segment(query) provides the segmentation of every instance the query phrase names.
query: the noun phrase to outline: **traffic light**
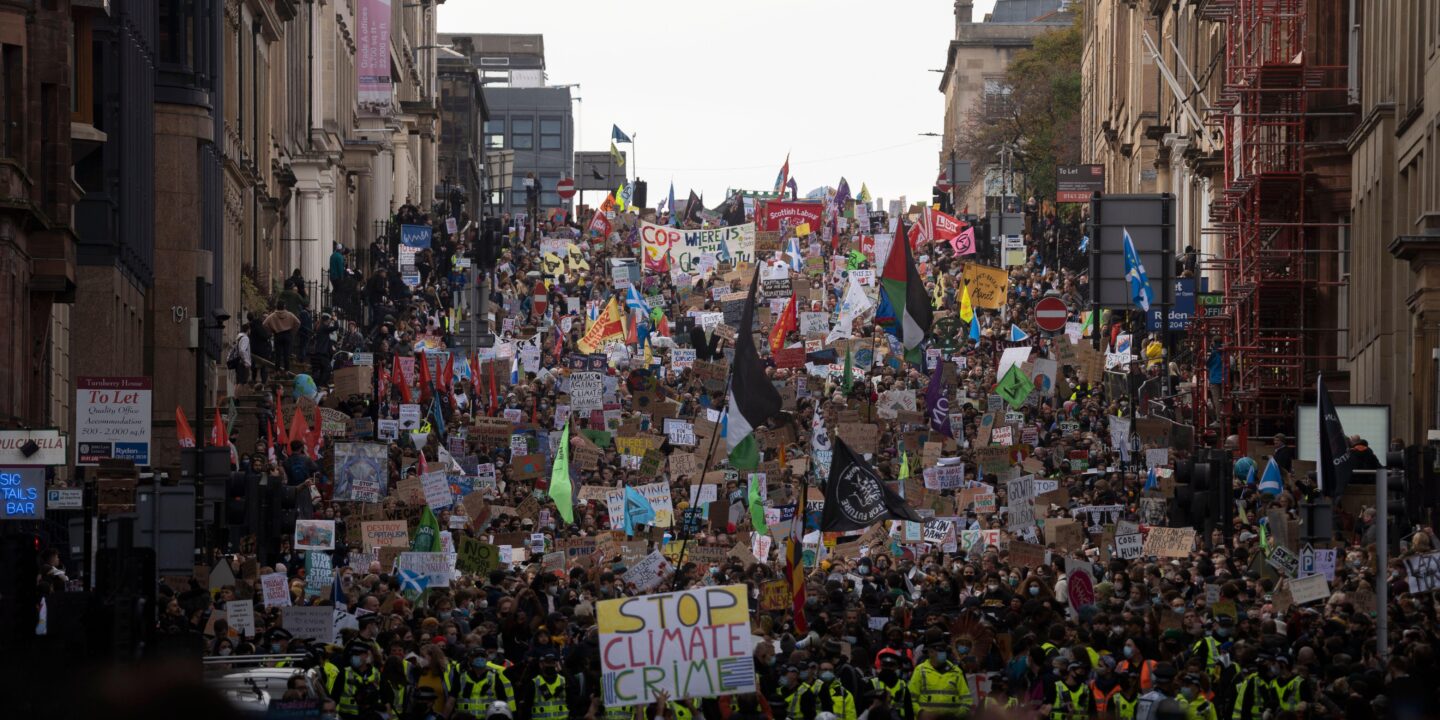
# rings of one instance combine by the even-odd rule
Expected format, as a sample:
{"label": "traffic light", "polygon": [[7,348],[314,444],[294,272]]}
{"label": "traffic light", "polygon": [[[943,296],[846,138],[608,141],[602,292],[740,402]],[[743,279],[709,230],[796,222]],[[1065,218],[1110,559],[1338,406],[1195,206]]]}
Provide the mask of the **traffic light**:
{"label": "traffic light", "polygon": [[948,189],[939,185],[932,186],[932,206],[947,214],[953,214],[953,204]]}

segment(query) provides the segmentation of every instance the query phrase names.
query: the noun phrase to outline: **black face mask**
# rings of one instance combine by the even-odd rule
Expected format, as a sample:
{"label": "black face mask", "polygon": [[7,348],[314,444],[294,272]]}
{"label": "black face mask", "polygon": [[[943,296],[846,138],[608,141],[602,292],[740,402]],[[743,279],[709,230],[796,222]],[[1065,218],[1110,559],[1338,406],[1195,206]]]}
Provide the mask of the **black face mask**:
{"label": "black face mask", "polygon": [[884,682],[889,683],[894,681],[898,674],[896,670],[887,668],[880,671],[879,676]]}

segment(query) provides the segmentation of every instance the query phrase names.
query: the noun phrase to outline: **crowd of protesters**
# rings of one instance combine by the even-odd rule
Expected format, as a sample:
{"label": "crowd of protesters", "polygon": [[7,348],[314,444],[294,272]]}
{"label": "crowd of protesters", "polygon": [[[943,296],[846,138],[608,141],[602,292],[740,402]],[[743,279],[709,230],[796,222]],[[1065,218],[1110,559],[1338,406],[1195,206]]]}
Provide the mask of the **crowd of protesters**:
{"label": "crowd of protesters", "polygon": [[[221,587],[162,592],[159,632],[203,636],[208,656],[282,655],[295,672],[284,697],[317,698],[338,717],[504,717],[564,720],[664,717],[928,720],[949,717],[1264,718],[1427,717],[1439,712],[1436,686],[1424,681],[1440,638],[1436,593],[1410,593],[1402,557],[1437,550],[1430,527],[1415,528],[1386,567],[1377,567],[1372,510],[1339,510],[1328,599],[1293,603],[1268,555],[1299,540],[1284,527],[1317,492],[1312,477],[1292,470],[1293,439],[1228,441],[1237,456],[1230,527],[1186,511],[1168,482],[1194,451],[1182,443],[1112,441],[1112,424],[1150,415],[1185,421],[1184,384],[1204,381],[1165,359],[1161,337],[1104,372],[1060,361],[1056,387],[1032,396],[1009,422],[1031,439],[997,476],[978,455],[1002,351],[1028,344],[1034,357],[1060,360],[1071,338],[1036,328],[1033,305],[1047,295],[1081,308],[1090,291],[1076,227],[1034,201],[1027,205],[1026,261],[1008,268],[1009,286],[1000,309],[976,308],[975,340],[961,314],[964,263],[995,261],[922,240],[914,249],[938,319],[931,345],[951,365],[955,438],[941,443],[941,456],[964,462],[965,485],[988,484],[1003,499],[985,511],[957,503],[962,490],[919,488],[920,454],[907,446],[904,418],[872,416],[881,399],[906,390],[921,398],[935,374],[906,362],[870,311],[840,330],[847,351],[825,364],[766,370],[777,386],[803,387],[770,424],[781,446],[764,448],[766,459],[788,459],[766,478],[771,506],[805,506],[803,488],[819,486],[813,431],[852,422],[859,407],[877,435],[868,461],[915,504],[958,519],[948,544],[919,542],[898,522],[881,534],[848,535],[807,546],[803,610],[758,610],[762,586],[786,578],[782,543],[754,544],[742,476],[728,473],[716,493],[733,507],[727,518],[682,530],[678,519],[692,508],[690,487],[726,465],[713,445],[659,445],[663,455],[691,451],[705,462],[693,475],[645,474],[610,444],[592,465],[571,469],[576,488],[670,483],[676,524],[617,533],[606,502],[578,499],[569,524],[531,479],[520,479],[508,444],[436,430],[420,449],[407,432],[389,444],[384,510],[395,510],[399,485],[429,468],[494,464],[497,483],[482,490],[491,516],[451,522],[461,504],[435,514],[451,538],[540,533],[549,551],[575,539],[609,536],[659,549],[683,538],[689,547],[725,550],[724,559],[679,560],[659,591],[742,583],[750,590],[757,693],[610,708],[603,703],[597,603],[643,592],[624,581],[632,555],[612,552],[544,572],[540,553],[484,574],[456,572],[448,587],[406,593],[394,571],[354,544],[350,526],[375,516],[360,503],[334,500],[334,437],[310,443],[278,432],[299,393],[359,420],[396,418],[405,384],[385,371],[430,349],[473,352],[456,333],[461,321],[483,322],[509,348],[542,330],[538,366],[495,375],[460,370],[423,388],[437,427],[469,428],[482,418],[511,417],[517,428],[604,430],[591,416],[568,415],[563,383],[588,325],[613,297],[626,306],[608,260],[641,257],[637,217],[619,209],[596,234],[592,217],[504,220],[498,247],[481,247],[482,232],[466,215],[401,208],[396,224],[432,226],[433,242],[402,269],[398,233],[378,237],[358,278],[340,248],[330,262],[331,305],[321,308],[302,280],[289,284],[268,314],[251,314],[229,357],[238,387],[258,389],[264,406],[256,446],[237,448],[237,466],[253,481],[266,474],[297,488],[297,517],[335,520],[334,591],[307,592],[306,558],[286,540],[270,551],[230,540],[213,553],[239,580]],[[720,295],[745,289],[750,277],[644,272],[639,291],[663,304],[632,316],[631,338],[606,355],[621,424],[659,435],[658,420],[639,399],[673,401],[675,417],[700,418],[727,405],[722,388],[667,362],[674,348],[694,348],[696,360],[724,362],[730,345],[694,319],[722,309]],[[1182,557],[1118,558],[1113,529],[1062,538],[1041,527],[1025,535],[1045,552],[1020,556],[1003,511],[1006,480],[1022,473],[1056,483],[1036,517],[1054,521],[1117,505],[1099,522],[1079,516],[1081,526],[1194,526],[1196,544]],[[839,314],[851,272],[879,267],[873,256],[831,266],[829,256],[852,256],[861,235],[894,233],[880,213],[863,229],[839,209],[829,241],[804,252],[826,256],[825,275],[797,284],[826,289],[802,298],[803,310]],[[290,578],[290,604],[331,605],[355,618],[336,638],[300,638],[283,628],[281,608],[262,608],[255,578],[279,572]],[[354,364],[358,354],[381,374],[374,392],[331,397],[334,369]],[[1091,318],[1071,318],[1108,351],[1130,327],[1124,313]],[[1262,492],[1243,463],[1268,454],[1285,461],[1282,489]],[[255,597],[254,633],[238,633],[226,621],[226,603]],[[1391,600],[1387,654],[1377,648],[1375,590],[1386,582]],[[1067,584],[1077,562],[1090,568],[1094,600],[1076,608]],[[722,220],[689,208],[680,226],[699,229]],[[468,292],[466,258],[484,267],[481,293]],[[566,258],[546,257],[540,238],[568,241]],[[1170,503],[1160,515],[1141,511],[1155,497]],[[1152,472],[1145,450],[1170,450]],[[670,224],[669,212],[646,213],[651,222]],[[518,513],[528,500],[540,513]]]}

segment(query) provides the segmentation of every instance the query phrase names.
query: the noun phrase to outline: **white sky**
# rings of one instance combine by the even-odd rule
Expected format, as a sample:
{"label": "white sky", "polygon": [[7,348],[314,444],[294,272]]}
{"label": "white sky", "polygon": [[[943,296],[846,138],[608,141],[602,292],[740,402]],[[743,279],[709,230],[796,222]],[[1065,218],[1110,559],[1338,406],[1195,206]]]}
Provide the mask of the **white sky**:
{"label": "white sky", "polygon": [[[857,194],[863,181],[875,197],[927,198],[937,174],[940,137],[920,137],[917,133],[942,131],[944,110],[937,69],[942,69],[954,29],[953,0],[619,0],[611,3],[592,0],[450,0],[438,9],[441,33],[543,33],[550,84],[578,83],[576,150],[608,150],[612,123],[636,139],[633,164],[648,183],[653,207],[673,183],[679,200],[692,188],[704,194],[707,205],[719,204],[727,187],[770,190],[788,151],[801,195],[820,185],[836,185],[843,174]],[[988,12],[996,0],[976,0],[976,19]]]}

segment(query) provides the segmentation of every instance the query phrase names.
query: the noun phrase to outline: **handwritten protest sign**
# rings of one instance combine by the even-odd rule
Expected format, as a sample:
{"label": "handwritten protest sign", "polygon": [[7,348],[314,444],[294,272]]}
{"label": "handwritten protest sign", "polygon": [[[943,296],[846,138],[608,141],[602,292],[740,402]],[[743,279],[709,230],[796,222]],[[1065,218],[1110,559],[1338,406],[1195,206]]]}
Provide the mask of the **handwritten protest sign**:
{"label": "handwritten protest sign", "polygon": [[234,630],[243,638],[255,635],[254,608],[252,599],[240,600],[233,599],[226,603],[227,620],[230,628]]}
{"label": "handwritten protest sign", "polygon": [[457,568],[463,572],[481,576],[486,576],[499,567],[499,553],[495,545],[484,543],[470,537],[461,537],[457,554]]}
{"label": "handwritten protest sign", "polygon": [[600,634],[601,684],[605,707],[617,707],[653,703],[658,692],[666,692],[672,700],[755,692],[752,637],[750,632],[747,589],[742,584],[604,601],[597,606],[597,623]]}
{"label": "handwritten protest sign", "polygon": [[407,520],[391,520],[389,521],[369,521],[362,523],[363,546],[367,551],[380,547],[406,547],[409,543]]}
{"label": "handwritten protest sign", "polygon": [[1183,558],[1189,556],[1195,542],[1195,530],[1191,528],[1178,528],[1152,527],[1143,544],[1143,554],[1158,557]]}
{"label": "handwritten protest sign", "polygon": [[262,591],[263,603],[264,607],[281,607],[291,605],[288,581],[286,574],[282,572],[278,572],[260,576]]}
{"label": "handwritten protest sign", "polygon": [[404,552],[399,555],[399,569],[422,574],[428,578],[428,587],[449,587],[452,573],[445,552]]}
{"label": "handwritten protest sign", "polygon": [[282,609],[282,628],[292,634],[293,638],[311,640],[323,643],[331,643],[335,634],[335,608],[331,606],[290,606]]}
{"label": "handwritten protest sign", "polygon": [[1115,538],[1116,558],[1123,560],[1130,560],[1137,559],[1142,556],[1143,548],[1143,538],[1139,533],[1134,534],[1116,535]]}
{"label": "handwritten protest sign", "polygon": [[1329,599],[1331,592],[1325,577],[1317,574],[1298,579],[1292,579],[1287,582],[1294,604],[1301,605],[1319,600]]}
{"label": "handwritten protest sign", "polygon": [[968,286],[971,299],[975,307],[996,310],[1003,307],[1008,293],[1009,276],[1006,270],[971,262],[964,265],[963,281]]}
{"label": "handwritten protest sign", "polygon": [[630,567],[622,577],[622,581],[628,584],[633,584],[637,590],[644,592],[655,588],[669,573],[671,569],[671,564],[660,551],[654,551]]}
{"label": "handwritten protest sign", "polygon": [[767,582],[762,585],[760,599],[760,611],[783,611],[790,608],[792,600],[787,581],[782,579]]}
{"label": "handwritten protest sign", "polygon": [[1411,593],[1423,593],[1440,588],[1440,551],[1405,558],[1408,588]]}

